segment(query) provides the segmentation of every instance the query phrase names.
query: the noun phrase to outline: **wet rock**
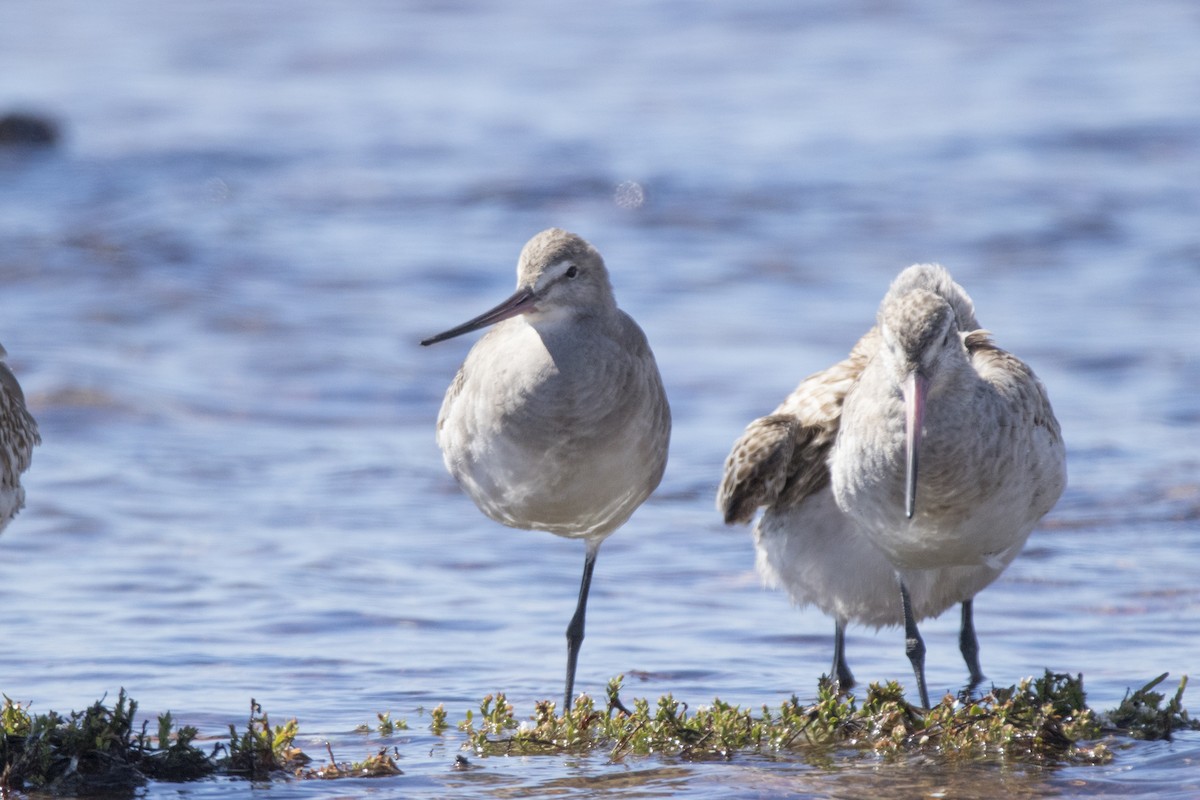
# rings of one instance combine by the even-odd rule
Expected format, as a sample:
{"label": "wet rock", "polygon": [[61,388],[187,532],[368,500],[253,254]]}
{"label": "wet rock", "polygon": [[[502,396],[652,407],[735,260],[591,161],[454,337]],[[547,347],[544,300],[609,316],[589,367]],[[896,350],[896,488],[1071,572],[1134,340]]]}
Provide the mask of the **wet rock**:
{"label": "wet rock", "polygon": [[22,146],[45,147],[55,146],[59,139],[59,131],[57,123],[49,117],[23,112],[11,112],[0,116],[0,146]]}

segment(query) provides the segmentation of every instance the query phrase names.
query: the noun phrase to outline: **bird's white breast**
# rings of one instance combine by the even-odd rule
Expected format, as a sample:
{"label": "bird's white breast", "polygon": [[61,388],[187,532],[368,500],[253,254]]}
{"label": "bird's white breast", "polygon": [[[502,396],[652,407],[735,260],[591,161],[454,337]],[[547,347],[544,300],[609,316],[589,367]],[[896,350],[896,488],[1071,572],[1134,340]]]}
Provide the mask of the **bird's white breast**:
{"label": "bird's white breast", "polygon": [[559,339],[519,318],[504,322],[476,343],[446,396],[439,420],[438,439],[447,467],[467,493],[490,518],[510,526],[545,530],[567,536],[604,536],[624,522],[657,485],[665,465],[668,412],[655,365],[648,348],[634,357],[601,331],[574,332]]}
{"label": "bird's white breast", "polygon": [[847,399],[842,431],[832,453],[831,467],[834,489],[840,506],[861,524],[877,547],[899,568],[914,569],[953,566],[981,566],[1000,570],[1017,555],[1035,524],[1056,501],[1065,483],[1064,458],[1061,440],[1046,428],[1034,425],[997,394],[973,394],[966,403],[967,392],[929,400],[922,443],[915,515],[909,520],[904,513],[904,439],[902,402],[898,396],[876,391],[870,404],[870,382],[863,385],[863,396]]}

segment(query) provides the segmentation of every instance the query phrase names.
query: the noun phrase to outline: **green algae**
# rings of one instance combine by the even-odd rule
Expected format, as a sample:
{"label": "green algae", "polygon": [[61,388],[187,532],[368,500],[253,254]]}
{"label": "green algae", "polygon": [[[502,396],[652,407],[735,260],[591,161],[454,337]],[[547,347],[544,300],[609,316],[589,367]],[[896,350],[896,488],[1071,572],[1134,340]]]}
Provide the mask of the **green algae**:
{"label": "green algae", "polygon": [[150,780],[185,781],[206,777],[218,769],[210,754],[203,753],[193,743],[199,731],[189,725],[176,729],[169,713],[159,717],[156,737],[148,736],[146,722],[139,728],[134,724],[138,704],[122,690],[111,707],[102,698],[86,709],[63,716],[53,711],[37,715],[5,696],[0,718],[2,725],[0,791],[33,788],[59,795],[129,792]]}
{"label": "green algae", "polygon": [[591,699],[582,695],[568,714],[556,715],[552,702],[538,703],[529,721],[519,721],[503,694],[484,698],[478,720],[470,713],[460,727],[477,756],[607,752],[611,759],[655,755],[692,759],[726,759],[745,754],[774,756],[798,751],[856,748],[885,755],[921,753],[954,760],[996,755],[1027,760],[1072,763],[1099,763],[1111,759],[1110,749],[1098,740],[1102,730],[1094,712],[1086,706],[1081,678],[1047,672],[1044,676],[964,702],[948,696],[926,712],[907,702],[898,683],[871,684],[861,702],[854,696],[837,694],[828,684],[820,686],[816,703],[804,706],[795,696],[775,709],[764,706],[757,712],[718,700],[694,710],[670,695],[662,696],[652,708],[648,700],[636,699],[630,712],[619,702],[620,678],[609,683],[609,702],[603,710],[596,708]]}
{"label": "green algae", "polygon": [[[595,755],[616,762],[633,759],[726,760],[748,756],[825,762],[853,752],[889,759],[915,756],[952,762],[998,760],[1018,763],[1087,765],[1109,763],[1121,739],[1169,739],[1174,731],[1200,729],[1182,705],[1186,675],[1172,695],[1157,690],[1165,674],[1128,693],[1117,708],[1101,714],[1087,706],[1082,677],[1050,672],[970,699],[947,696],[926,711],[907,702],[898,683],[871,684],[861,697],[838,693],[822,682],[815,703],[803,704],[794,696],[775,707],[742,708],[717,699],[694,709],[669,694],[654,700],[635,698],[628,707],[621,699],[622,677],[610,681],[602,707],[585,694],[563,715],[550,700],[536,703],[530,716],[520,717],[503,693],[490,694],[453,726],[443,704],[428,711],[430,736],[462,740],[462,747],[477,757]],[[169,712],[158,716],[153,733],[148,720],[136,724],[137,703],[122,690],[113,704],[101,699],[83,711],[37,713],[5,696],[0,715],[0,795],[32,790],[60,795],[131,794],[149,781],[190,781],[219,776],[261,781],[403,776],[396,763],[407,740],[372,749],[359,761],[337,759],[329,744],[319,763],[295,744],[301,727],[295,718],[275,725],[255,700],[243,725],[230,724],[227,739],[202,750],[196,727],[178,725]],[[407,722],[383,711],[357,731],[389,739],[409,729]]]}
{"label": "green algae", "polygon": [[1111,729],[1136,739],[1153,740],[1169,740],[1174,730],[1200,730],[1200,720],[1192,719],[1182,705],[1182,697],[1188,682],[1187,675],[1183,676],[1174,695],[1168,701],[1165,695],[1153,690],[1168,677],[1168,673],[1163,673],[1136,691],[1128,691],[1119,706],[1106,715],[1106,721]]}

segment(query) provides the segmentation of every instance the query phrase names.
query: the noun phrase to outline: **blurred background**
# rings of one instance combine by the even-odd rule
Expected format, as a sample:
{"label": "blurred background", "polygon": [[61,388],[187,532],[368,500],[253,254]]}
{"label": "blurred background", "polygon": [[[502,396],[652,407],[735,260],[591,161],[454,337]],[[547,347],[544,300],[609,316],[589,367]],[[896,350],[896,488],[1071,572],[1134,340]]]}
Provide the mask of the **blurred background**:
{"label": "blurred background", "polygon": [[[1161,672],[1200,673],[1200,359],[1200,8],[1186,0],[1036,2],[616,2],[571,8],[546,1],[172,3],[8,0],[0,8],[0,115],[24,114],[29,125],[0,127],[0,336],[45,438],[26,477],[28,507],[0,537],[0,690],[41,710],[78,708],[123,685],[149,711],[216,729],[244,716],[250,696],[328,737],[389,709],[401,716],[444,702],[454,718],[497,689],[524,708],[561,691],[565,629],[575,598],[583,548],[547,534],[507,530],[484,518],[446,475],[432,435],[439,404],[471,337],[423,350],[416,341],[475,315],[511,293],[519,248],[550,225],[577,231],[605,254],[619,301],[647,331],[669,390],[675,421],[670,464],[659,492],[602,548],[577,687],[596,695],[618,673],[632,695],[754,704],[812,697],[831,656],[832,622],[758,586],[749,531],[724,528],[712,505],[725,454],[748,421],[771,410],[802,377],[841,358],[868,327],[890,279],[913,261],[943,262],[974,297],[980,320],[1046,382],[1069,445],[1070,488],[1016,562],[976,603],[984,671],[1001,686],[1046,669],[1083,673],[1098,708]],[[900,631],[850,630],[848,660],[860,681],[910,679]],[[933,694],[965,682],[954,613],[924,626]]]}

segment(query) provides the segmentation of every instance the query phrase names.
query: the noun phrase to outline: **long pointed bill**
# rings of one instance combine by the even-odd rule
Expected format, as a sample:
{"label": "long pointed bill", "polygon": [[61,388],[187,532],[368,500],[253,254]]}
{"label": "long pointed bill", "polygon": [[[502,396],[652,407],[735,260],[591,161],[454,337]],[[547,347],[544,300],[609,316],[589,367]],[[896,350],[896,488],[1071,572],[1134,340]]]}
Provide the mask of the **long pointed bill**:
{"label": "long pointed bill", "polygon": [[910,520],[915,512],[919,457],[922,433],[926,394],[928,386],[928,379],[914,371],[906,382],[904,391],[906,410],[906,468],[905,491],[905,515]]}
{"label": "long pointed bill", "polygon": [[533,309],[535,297],[534,292],[530,289],[520,289],[510,297],[495,307],[463,324],[421,341],[421,346],[427,346],[474,331],[527,312]]}

